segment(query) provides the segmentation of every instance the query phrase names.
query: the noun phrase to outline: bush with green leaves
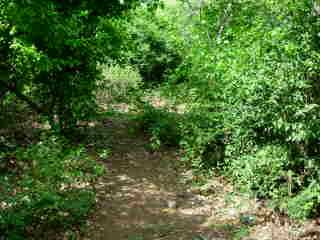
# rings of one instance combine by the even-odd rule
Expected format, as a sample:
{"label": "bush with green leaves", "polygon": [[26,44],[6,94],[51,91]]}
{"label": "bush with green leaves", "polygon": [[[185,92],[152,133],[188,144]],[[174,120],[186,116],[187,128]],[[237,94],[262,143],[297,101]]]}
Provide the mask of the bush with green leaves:
{"label": "bush with green leaves", "polygon": [[201,15],[194,16],[192,23],[185,27],[186,37],[186,53],[183,63],[170,78],[186,76],[185,85],[189,85],[189,95],[195,95],[192,99],[191,105],[209,105],[213,114],[222,113],[226,128],[232,129],[233,137],[239,144],[246,145],[245,141],[269,142],[276,141],[286,142],[290,145],[303,144],[315,147],[319,134],[317,126],[319,121],[317,96],[314,90],[314,78],[317,74],[319,48],[315,45],[319,37],[316,30],[319,23],[318,17],[313,14],[312,6],[305,1],[295,4],[245,1],[237,1],[229,2],[221,0],[207,2],[201,10]]}
{"label": "bush with green leaves", "polygon": [[235,181],[243,187],[250,191],[253,191],[258,198],[272,197],[276,198],[282,195],[286,196],[291,194],[297,183],[294,182],[294,177],[289,168],[288,152],[285,148],[279,145],[268,145],[266,146],[256,146],[251,152],[236,159],[230,160],[229,173]]}
{"label": "bush with green leaves", "polygon": [[96,92],[97,98],[97,103],[100,105],[107,105],[111,103],[122,102],[129,102],[133,99],[129,97],[139,92],[139,90],[143,84],[141,76],[135,68],[131,66],[122,66],[118,64],[112,64],[108,65],[104,64],[100,66],[102,73],[102,78],[98,81],[97,85],[98,85]]}
{"label": "bush with green leaves", "polygon": [[14,152],[8,153],[2,156],[0,160],[7,159],[8,165],[2,166],[0,179],[1,185],[0,208],[0,233],[9,239],[25,239],[29,237],[38,238],[54,227],[56,231],[68,228],[74,224],[83,222],[92,207],[95,203],[95,195],[93,189],[93,184],[96,178],[104,172],[103,166],[97,164],[95,160],[89,157],[84,148],[80,147],[73,147],[64,141],[54,137],[49,137],[47,139],[27,148],[21,148]]}
{"label": "bush with green leaves", "polygon": [[144,103],[140,113],[137,115],[138,127],[150,135],[151,146],[153,149],[157,149],[161,146],[179,146],[184,154],[184,159],[191,162],[191,166],[195,169],[208,169],[215,167],[222,166],[225,158],[225,143],[226,137],[223,129],[222,122],[219,115],[209,115],[204,111],[189,112],[181,114],[173,112],[166,108],[158,108],[153,106],[148,103]]}
{"label": "bush with green leaves", "polygon": [[166,109],[162,109],[156,108],[148,103],[144,103],[142,111],[137,115],[136,119],[138,122],[138,128],[144,131],[150,135],[151,147],[153,149],[158,149],[161,145],[170,146],[178,146],[181,138],[179,126],[179,122],[183,119],[180,116],[173,112],[171,112]]}
{"label": "bush with green leaves", "polygon": [[[217,164],[222,167],[241,184],[254,191],[261,197],[270,197],[276,199],[302,199],[309,194],[313,200],[311,191],[302,192],[304,197],[300,197],[299,193],[310,186],[312,181],[320,178],[318,169],[320,125],[319,104],[320,49],[319,45],[320,39],[319,30],[320,24],[318,0],[288,1],[241,1],[205,0],[201,6],[192,1],[184,1],[175,12],[177,28],[172,27],[183,40],[179,42],[182,61],[169,75],[171,95],[185,104],[192,114],[205,119],[197,121],[184,121],[181,125],[182,132],[181,137],[186,155],[195,166],[202,166],[206,154],[205,147],[217,133],[225,137],[225,157]],[[314,170],[309,167],[309,162],[313,162]],[[207,118],[211,124],[205,125]],[[317,207],[311,204],[314,212]]]}
{"label": "bush with green leaves", "polygon": [[224,164],[225,152],[225,135],[221,120],[219,114],[208,114],[208,109],[203,107],[202,110],[198,107],[197,109],[184,114],[184,121],[180,123],[181,138],[180,145],[184,154],[184,159],[191,162],[191,166],[196,169],[209,169],[220,166]]}
{"label": "bush with green leaves", "polygon": [[138,1],[131,0],[122,2],[117,0],[97,1],[56,1],[32,0],[28,1],[8,0],[0,0],[0,40],[1,44],[0,51],[0,92],[7,91],[14,93],[18,98],[26,102],[36,111],[47,117],[50,123],[56,130],[67,131],[75,126],[77,120],[86,118],[95,109],[95,100],[94,91],[99,74],[97,67],[98,61],[102,61],[107,57],[117,57],[120,50],[115,43],[119,42],[118,33],[111,19],[120,15]]}
{"label": "bush with green leaves", "polygon": [[297,219],[304,219],[317,216],[320,209],[320,187],[318,182],[315,181],[311,184],[305,189],[300,192],[293,198],[288,201],[288,212],[289,216],[290,216]]}
{"label": "bush with green leaves", "polygon": [[127,39],[124,41],[125,45],[123,49],[123,61],[137,67],[143,79],[147,85],[158,84],[166,80],[166,78],[180,63],[182,58],[179,49],[179,41],[174,37],[176,36],[171,28],[175,25],[168,18],[169,15],[165,14],[161,8],[156,8],[152,11],[146,11],[145,7],[142,6],[134,11],[133,10],[129,19],[123,23],[124,28],[127,34]]}

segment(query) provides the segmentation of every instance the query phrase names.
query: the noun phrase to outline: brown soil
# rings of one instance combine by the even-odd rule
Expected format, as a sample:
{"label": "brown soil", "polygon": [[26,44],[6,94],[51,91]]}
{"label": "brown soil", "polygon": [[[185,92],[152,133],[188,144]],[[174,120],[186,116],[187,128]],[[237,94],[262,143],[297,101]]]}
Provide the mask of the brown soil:
{"label": "brown soil", "polygon": [[[97,206],[88,223],[88,229],[83,240],[191,240],[201,239],[208,240],[245,239],[259,240],[268,239],[297,239],[301,228],[291,223],[285,218],[278,216],[266,208],[262,202],[255,201],[245,196],[235,193],[231,186],[218,177],[211,177],[204,186],[196,187],[192,183],[199,177],[193,175],[191,171],[186,171],[181,167],[180,160],[176,149],[162,149],[156,152],[147,151],[148,140],[145,136],[138,134],[132,134],[129,121],[118,121],[105,120],[101,123],[92,123],[90,129],[86,130],[87,138],[98,159],[104,163],[107,169],[107,174],[97,183]],[[105,159],[100,158],[96,149],[104,149],[111,149],[111,155]],[[246,222],[246,218],[255,220]]]}

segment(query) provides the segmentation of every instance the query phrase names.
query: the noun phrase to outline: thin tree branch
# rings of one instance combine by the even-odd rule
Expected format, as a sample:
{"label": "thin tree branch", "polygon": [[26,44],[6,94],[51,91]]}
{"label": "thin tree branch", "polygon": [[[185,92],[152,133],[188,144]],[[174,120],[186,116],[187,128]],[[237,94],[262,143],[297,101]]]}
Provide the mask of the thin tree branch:
{"label": "thin tree branch", "polygon": [[219,27],[219,28],[216,39],[218,40],[221,39],[222,33],[223,33],[225,28],[229,23],[231,19],[232,11],[230,14],[230,12],[232,9],[232,3],[229,3],[227,7],[227,9],[225,9],[223,18]]}

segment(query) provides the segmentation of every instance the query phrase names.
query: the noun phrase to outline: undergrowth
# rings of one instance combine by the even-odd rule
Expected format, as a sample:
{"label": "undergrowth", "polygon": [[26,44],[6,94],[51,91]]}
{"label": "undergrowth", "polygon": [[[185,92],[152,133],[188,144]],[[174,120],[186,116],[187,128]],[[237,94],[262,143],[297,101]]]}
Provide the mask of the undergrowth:
{"label": "undergrowth", "polygon": [[24,148],[19,148],[13,152],[2,152],[0,156],[1,168],[0,182],[1,182],[0,193],[0,235],[6,239],[25,239],[29,238],[42,239],[46,239],[50,230],[55,229],[52,234],[58,234],[59,230],[71,229],[74,224],[79,224],[84,223],[85,219],[95,202],[95,195],[93,185],[94,181],[104,172],[104,168],[88,155],[83,147],[75,147],[63,140],[54,136],[50,136],[31,146]]}

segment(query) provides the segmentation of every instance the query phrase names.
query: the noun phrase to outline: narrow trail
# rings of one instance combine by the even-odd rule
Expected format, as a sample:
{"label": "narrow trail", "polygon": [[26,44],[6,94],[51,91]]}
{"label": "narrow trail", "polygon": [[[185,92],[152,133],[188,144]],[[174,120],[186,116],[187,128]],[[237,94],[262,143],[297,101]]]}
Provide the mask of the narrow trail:
{"label": "narrow trail", "polygon": [[[105,159],[95,156],[106,165],[107,173],[99,182],[96,187],[97,191],[97,206],[88,223],[88,230],[82,240],[191,240],[201,239],[206,240],[249,239],[293,239],[291,229],[278,223],[267,222],[266,217],[259,218],[258,213],[262,211],[261,206],[248,198],[240,197],[233,192],[232,188],[218,178],[214,178],[202,188],[197,188],[191,185],[192,175],[179,167],[179,157],[176,149],[162,149],[161,151],[152,153],[146,150],[147,142],[146,136],[130,134],[130,123],[124,120],[118,121],[105,120],[100,123],[94,123],[91,128],[86,130],[89,142],[95,141],[95,145],[91,148],[111,148],[111,155]],[[256,226],[240,222],[242,214],[249,214],[256,217]]]}

